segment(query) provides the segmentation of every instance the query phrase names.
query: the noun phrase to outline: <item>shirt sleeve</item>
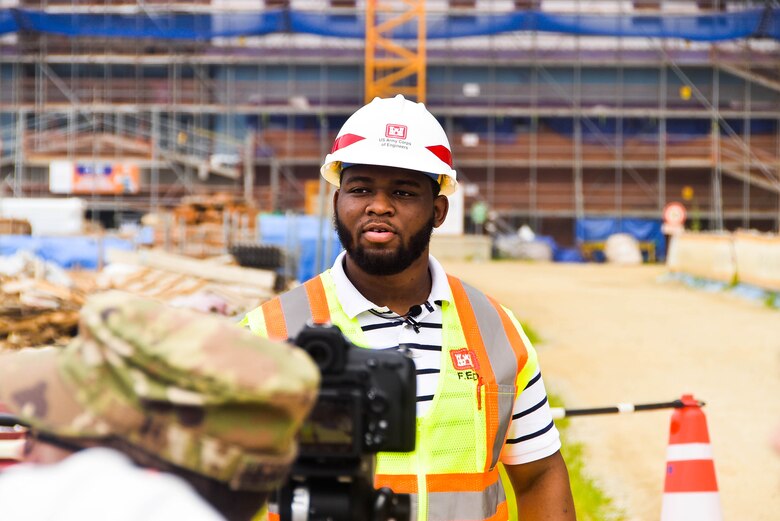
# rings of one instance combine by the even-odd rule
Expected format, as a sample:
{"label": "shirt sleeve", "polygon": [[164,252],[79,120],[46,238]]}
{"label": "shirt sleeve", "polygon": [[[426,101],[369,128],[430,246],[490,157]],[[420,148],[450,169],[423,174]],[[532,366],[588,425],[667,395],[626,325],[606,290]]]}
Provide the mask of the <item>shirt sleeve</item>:
{"label": "shirt sleeve", "polygon": [[529,363],[532,356],[536,365],[534,373],[525,388],[519,392],[514,405],[512,420],[500,460],[507,465],[513,465],[531,462],[544,458],[553,454],[561,448],[560,436],[553,420],[544,383],[542,378],[539,364],[530,341],[512,312],[507,310],[529,353]]}
{"label": "shirt sleeve", "polygon": [[515,403],[507,440],[501,455],[501,462],[507,465],[514,465],[535,461],[551,455],[560,449],[561,445],[559,433],[553,421],[544,384],[541,376],[541,372],[537,372],[526,387],[518,396]]}

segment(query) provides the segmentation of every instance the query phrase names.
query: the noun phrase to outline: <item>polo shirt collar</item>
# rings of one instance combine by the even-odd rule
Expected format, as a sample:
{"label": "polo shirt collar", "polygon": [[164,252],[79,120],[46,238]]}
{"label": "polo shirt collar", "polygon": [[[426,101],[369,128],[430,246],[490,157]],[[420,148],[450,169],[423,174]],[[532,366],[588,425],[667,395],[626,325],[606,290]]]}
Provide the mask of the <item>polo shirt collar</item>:
{"label": "polo shirt collar", "polygon": [[[347,251],[343,251],[336,259],[330,271],[335,287],[336,295],[343,310],[351,320],[361,313],[371,310],[387,311],[387,309],[376,305],[361,294],[349,280],[344,270],[344,261]],[[446,273],[441,265],[433,256],[429,256],[429,269],[432,280],[432,288],[427,301],[439,305],[443,302],[450,302],[452,297]]]}

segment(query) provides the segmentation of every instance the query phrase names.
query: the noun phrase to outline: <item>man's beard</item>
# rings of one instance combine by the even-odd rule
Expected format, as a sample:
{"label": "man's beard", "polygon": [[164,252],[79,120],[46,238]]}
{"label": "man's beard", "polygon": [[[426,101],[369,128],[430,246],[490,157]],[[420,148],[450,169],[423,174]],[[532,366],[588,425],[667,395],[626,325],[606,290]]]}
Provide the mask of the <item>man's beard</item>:
{"label": "man's beard", "polygon": [[368,250],[362,246],[355,246],[351,232],[343,224],[338,217],[337,211],[334,216],[334,226],[340,241],[349,256],[361,270],[371,275],[380,276],[395,275],[405,270],[424,253],[429,244],[434,227],[434,219],[433,215],[420,231],[414,234],[410,239],[408,246],[402,244],[397,250]]}

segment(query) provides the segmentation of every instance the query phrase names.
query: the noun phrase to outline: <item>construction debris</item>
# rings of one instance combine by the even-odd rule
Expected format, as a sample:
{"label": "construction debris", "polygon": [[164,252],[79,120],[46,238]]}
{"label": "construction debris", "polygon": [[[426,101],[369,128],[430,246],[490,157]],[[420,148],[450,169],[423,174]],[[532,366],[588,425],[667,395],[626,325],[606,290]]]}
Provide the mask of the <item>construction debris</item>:
{"label": "construction debris", "polygon": [[76,335],[80,309],[89,293],[112,289],[117,289],[166,301],[171,305],[229,316],[239,316],[257,306],[272,296],[277,275],[274,271],[254,269],[224,264],[233,257],[224,256],[209,260],[200,260],[155,250],[143,250],[136,252],[109,250],[108,257],[110,264],[96,275],[91,272],[74,272],[70,275],[57,266],[26,252],[21,252],[9,257],[0,257],[0,350],[49,345],[65,345]]}
{"label": "construction debris", "polygon": [[154,250],[143,250],[136,252],[108,250],[108,258],[110,263],[97,277],[96,286],[98,290],[117,289],[165,301],[173,305],[231,316],[240,315],[252,309],[272,296],[276,275],[273,271],[261,270],[225,265],[219,261],[201,260]]}
{"label": "construction debris", "polygon": [[79,310],[83,304],[85,297],[84,293],[75,288],[65,272],[58,267],[26,252],[19,252],[13,256],[0,258],[0,350],[46,345],[64,345],[76,334]]}

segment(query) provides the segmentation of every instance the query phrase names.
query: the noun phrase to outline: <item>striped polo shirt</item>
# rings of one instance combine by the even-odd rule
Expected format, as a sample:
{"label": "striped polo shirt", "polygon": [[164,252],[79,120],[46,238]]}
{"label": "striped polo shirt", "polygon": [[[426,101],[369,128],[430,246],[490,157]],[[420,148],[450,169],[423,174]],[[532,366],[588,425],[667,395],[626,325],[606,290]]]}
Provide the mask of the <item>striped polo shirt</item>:
{"label": "striped polo shirt", "polygon": [[[337,298],[347,316],[352,319],[356,318],[363,332],[367,346],[373,349],[407,349],[415,363],[417,376],[417,416],[424,416],[429,409],[439,380],[442,346],[442,302],[451,302],[452,296],[444,269],[434,257],[429,256],[429,265],[432,281],[432,287],[428,299],[405,316],[401,316],[384,307],[377,306],[364,297],[347,278],[343,265],[346,252],[341,252],[330,271],[335,284]],[[510,465],[531,462],[553,454],[561,447],[559,434],[554,424],[541,374],[537,372],[526,387],[517,397],[506,445],[501,456],[501,462]],[[531,344],[521,329],[520,334],[527,346]]]}

